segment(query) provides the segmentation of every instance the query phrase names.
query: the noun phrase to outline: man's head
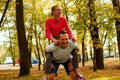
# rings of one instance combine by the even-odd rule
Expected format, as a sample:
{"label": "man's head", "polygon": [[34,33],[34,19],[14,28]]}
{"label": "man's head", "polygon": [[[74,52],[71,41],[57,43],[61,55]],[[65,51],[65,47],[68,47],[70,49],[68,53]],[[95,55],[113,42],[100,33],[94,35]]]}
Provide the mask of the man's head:
{"label": "man's head", "polygon": [[59,34],[59,44],[61,48],[66,48],[68,45],[68,40],[69,38],[67,32],[63,31],[62,30]]}

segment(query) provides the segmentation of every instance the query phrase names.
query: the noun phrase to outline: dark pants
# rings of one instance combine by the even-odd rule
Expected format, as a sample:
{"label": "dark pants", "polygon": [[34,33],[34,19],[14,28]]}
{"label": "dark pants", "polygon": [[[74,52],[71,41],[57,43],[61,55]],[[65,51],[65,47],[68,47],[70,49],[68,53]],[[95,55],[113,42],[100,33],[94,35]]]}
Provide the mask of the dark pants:
{"label": "dark pants", "polygon": [[[49,74],[50,72],[52,59],[53,57],[52,53],[50,52],[48,53],[47,51],[47,54],[45,66],[45,74]],[[78,57],[77,50],[75,48],[71,53],[73,57],[72,62],[74,69],[78,68]]]}
{"label": "dark pants", "polygon": [[72,69],[71,71],[68,67],[68,65],[71,61],[71,59],[68,59],[67,61],[63,63],[59,63],[53,60],[52,59],[52,63],[54,67],[55,68],[51,68],[50,73],[55,73],[57,76],[58,67],[59,69],[60,64],[64,66],[62,67],[64,67],[67,74],[69,75],[70,72],[74,70]]}

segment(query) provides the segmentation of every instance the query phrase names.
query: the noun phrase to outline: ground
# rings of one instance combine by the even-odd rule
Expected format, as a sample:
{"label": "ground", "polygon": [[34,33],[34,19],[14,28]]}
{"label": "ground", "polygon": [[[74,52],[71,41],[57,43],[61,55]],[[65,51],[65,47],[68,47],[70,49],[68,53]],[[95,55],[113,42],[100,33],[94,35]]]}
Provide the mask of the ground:
{"label": "ground", "polygon": [[[104,59],[105,69],[103,70],[97,70],[95,73],[93,70],[93,66],[92,61],[90,61],[86,62],[84,67],[82,67],[81,63],[79,64],[80,68],[79,66],[79,72],[80,70],[81,74],[83,74],[86,79],[87,80],[120,80],[120,60],[117,58],[106,58]],[[38,70],[37,65],[33,65],[33,68],[31,68],[31,75],[19,78],[15,78],[18,76],[19,72],[19,65],[17,65],[14,67],[11,65],[6,65],[7,66],[6,69],[4,65],[4,68],[3,65],[0,65],[0,80],[41,80],[41,79],[43,76],[44,72],[41,70]],[[58,75],[56,78],[56,80],[70,80],[70,77],[66,75],[65,71],[62,66],[59,68]],[[41,68],[42,69],[42,65]]]}

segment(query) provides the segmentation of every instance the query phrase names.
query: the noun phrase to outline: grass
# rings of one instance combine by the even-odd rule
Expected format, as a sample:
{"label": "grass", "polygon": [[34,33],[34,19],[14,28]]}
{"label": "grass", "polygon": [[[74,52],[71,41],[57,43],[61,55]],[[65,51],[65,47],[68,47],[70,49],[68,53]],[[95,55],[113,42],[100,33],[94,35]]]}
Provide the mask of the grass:
{"label": "grass", "polygon": [[[115,58],[106,58],[105,60],[104,58],[105,69],[101,70],[96,70],[98,71],[94,72],[93,69],[92,61],[90,61],[86,62],[84,67],[81,66],[81,62],[80,64],[79,71],[83,74],[86,79],[87,80],[120,80],[120,64],[119,59]],[[17,70],[0,70],[0,80],[41,80],[42,76],[43,78],[44,73],[41,69],[41,71],[37,70],[37,64],[35,67],[31,68],[31,75],[26,76],[18,78],[15,78],[18,76],[19,72],[19,70],[15,69]],[[55,80],[71,80],[69,76],[67,76],[65,70],[61,67],[63,66],[61,66],[58,71],[58,75]]]}

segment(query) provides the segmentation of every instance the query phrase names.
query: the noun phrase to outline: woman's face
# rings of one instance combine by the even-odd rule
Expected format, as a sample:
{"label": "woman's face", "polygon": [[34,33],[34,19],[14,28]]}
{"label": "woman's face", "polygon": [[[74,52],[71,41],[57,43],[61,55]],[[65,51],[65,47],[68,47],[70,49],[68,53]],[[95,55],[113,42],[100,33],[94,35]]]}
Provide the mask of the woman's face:
{"label": "woman's face", "polygon": [[58,17],[60,17],[62,13],[62,10],[60,6],[59,6],[55,7],[55,8],[53,12],[53,16]]}

